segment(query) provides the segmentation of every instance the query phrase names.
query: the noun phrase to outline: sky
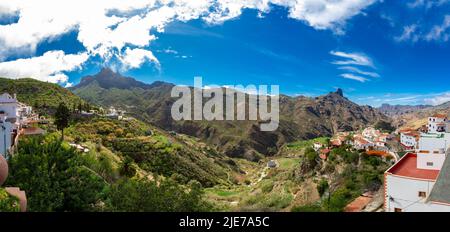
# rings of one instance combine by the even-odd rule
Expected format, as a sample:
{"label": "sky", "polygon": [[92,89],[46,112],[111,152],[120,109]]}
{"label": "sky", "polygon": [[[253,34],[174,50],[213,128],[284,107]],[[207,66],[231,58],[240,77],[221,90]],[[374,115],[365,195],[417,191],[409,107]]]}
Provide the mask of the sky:
{"label": "sky", "polygon": [[279,85],[281,93],[292,96],[319,96],[341,87],[348,98],[360,104],[379,106],[383,103],[396,104],[426,104],[437,105],[450,100],[450,0],[240,0],[67,0],[63,1],[47,0],[9,0],[0,2],[0,76],[14,79],[28,77],[59,84],[65,87],[76,85],[83,76],[95,74],[103,67],[109,67],[124,75],[133,77],[148,84],[158,80],[185,85],[193,85],[194,77],[201,76],[205,85],[240,85],[256,84]]}

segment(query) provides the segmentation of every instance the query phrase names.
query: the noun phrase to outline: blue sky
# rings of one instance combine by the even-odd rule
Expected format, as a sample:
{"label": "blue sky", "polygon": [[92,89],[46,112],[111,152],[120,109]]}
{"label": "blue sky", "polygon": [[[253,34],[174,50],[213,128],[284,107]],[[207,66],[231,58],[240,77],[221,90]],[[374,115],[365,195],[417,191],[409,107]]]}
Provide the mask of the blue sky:
{"label": "blue sky", "polygon": [[[132,23],[127,24],[128,33],[137,34],[125,39],[105,40],[99,30],[100,43],[95,43],[96,30],[90,30],[81,22],[76,26],[71,25],[70,14],[61,20],[55,12],[55,19],[60,19],[61,23],[47,33],[28,35],[25,31],[30,24],[23,23],[19,12],[25,12],[26,6],[0,6],[0,49],[0,76],[15,78],[27,75],[64,85],[77,84],[82,76],[96,73],[103,66],[111,67],[126,75],[148,83],[159,80],[180,84],[192,85],[194,76],[202,76],[204,85],[277,84],[283,94],[315,96],[325,94],[338,88],[343,88],[346,96],[357,103],[378,106],[383,103],[398,104],[438,104],[450,100],[450,42],[450,0],[370,1],[352,4],[347,2],[359,2],[344,0],[340,6],[344,10],[337,12],[323,10],[316,14],[309,14],[310,10],[326,8],[329,1],[320,0],[323,4],[300,5],[307,11],[293,12],[299,6],[278,4],[239,6],[239,13],[233,13],[232,8],[221,10],[218,18],[216,9],[225,5],[207,5],[205,10],[186,19],[162,17],[163,11],[155,14],[152,19],[157,21],[163,18],[163,22],[142,32]],[[127,20],[136,15],[146,14],[154,9],[146,6],[129,11],[121,11]],[[64,65],[47,70],[41,65],[54,60]],[[6,32],[18,33],[16,38],[9,38]],[[114,30],[120,26],[113,23],[109,27]],[[16,39],[23,34],[24,40]],[[74,15],[74,22],[78,22]]]}

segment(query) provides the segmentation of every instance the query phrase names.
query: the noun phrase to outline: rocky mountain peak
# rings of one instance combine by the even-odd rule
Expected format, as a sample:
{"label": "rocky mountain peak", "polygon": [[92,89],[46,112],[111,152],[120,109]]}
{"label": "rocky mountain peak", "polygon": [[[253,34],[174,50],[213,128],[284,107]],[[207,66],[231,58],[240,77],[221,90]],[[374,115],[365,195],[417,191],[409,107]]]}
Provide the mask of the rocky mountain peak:
{"label": "rocky mountain peak", "polygon": [[338,88],[335,93],[336,94],[342,97],[344,96],[343,91],[341,88]]}

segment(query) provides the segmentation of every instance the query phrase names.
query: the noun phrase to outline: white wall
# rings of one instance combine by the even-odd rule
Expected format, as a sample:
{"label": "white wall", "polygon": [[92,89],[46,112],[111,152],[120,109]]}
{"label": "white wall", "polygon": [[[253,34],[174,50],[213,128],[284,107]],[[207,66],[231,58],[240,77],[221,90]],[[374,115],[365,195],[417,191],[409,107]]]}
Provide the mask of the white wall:
{"label": "white wall", "polygon": [[413,136],[406,135],[402,133],[401,136],[401,143],[406,146],[409,147],[415,147],[417,143],[416,138]]}
{"label": "white wall", "polygon": [[[8,122],[5,122],[1,123],[0,121],[0,154],[6,155],[7,152],[6,152],[11,146],[11,138],[12,128],[12,124]],[[4,128],[1,126],[3,126],[7,129],[2,129]]]}
{"label": "white wall", "polygon": [[[434,170],[441,170],[442,167],[444,163],[446,156],[445,154],[437,154],[427,153],[429,154],[418,153],[417,158],[417,168],[421,169]],[[430,163],[431,165],[428,164]]]}
{"label": "white wall", "polygon": [[0,111],[4,111],[7,114],[8,118],[16,118],[17,116],[17,104],[13,103],[0,103]]}
{"label": "white wall", "polygon": [[[403,210],[403,212],[450,212],[450,206],[428,203],[427,204],[426,199],[420,198],[418,195],[420,191],[426,192],[428,198],[435,182],[433,181],[416,180],[399,177],[391,175],[387,175],[386,180],[386,193],[387,193],[385,206],[386,212],[394,212],[394,208],[399,208]],[[393,201],[391,201],[389,196],[393,197]]]}
{"label": "white wall", "polygon": [[419,141],[419,150],[424,150],[433,151],[441,149],[447,150],[448,145],[444,135],[444,138],[426,137],[421,136],[420,140]]}

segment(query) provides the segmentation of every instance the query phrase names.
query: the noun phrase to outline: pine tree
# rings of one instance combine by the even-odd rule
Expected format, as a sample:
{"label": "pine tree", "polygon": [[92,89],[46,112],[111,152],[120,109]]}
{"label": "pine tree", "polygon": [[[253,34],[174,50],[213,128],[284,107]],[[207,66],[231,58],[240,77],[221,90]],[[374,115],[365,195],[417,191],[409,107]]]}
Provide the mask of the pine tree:
{"label": "pine tree", "polygon": [[64,103],[60,103],[55,114],[55,125],[56,125],[58,130],[61,130],[61,139],[63,142],[64,138],[64,129],[68,126],[70,118],[70,111]]}

